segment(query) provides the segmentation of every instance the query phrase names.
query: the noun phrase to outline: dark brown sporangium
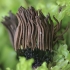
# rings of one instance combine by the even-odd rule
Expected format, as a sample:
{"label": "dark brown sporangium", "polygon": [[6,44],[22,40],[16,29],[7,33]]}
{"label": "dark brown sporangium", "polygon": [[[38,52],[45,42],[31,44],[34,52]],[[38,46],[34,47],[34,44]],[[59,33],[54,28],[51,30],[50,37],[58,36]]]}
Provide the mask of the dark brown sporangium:
{"label": "dark brown sporangium", "polygon": [[[6,20],[2,21],[2,23],[8,30],[10,34],[12,43],[15,50],[17,51],[17,50],[22,48],[23,52],[20,53],[28,59],[30,58],[34,58],[35,62],[33,65],[35,66],[42,65],[40,64],[44,61],[48,61],[52,59],[50,59],[52,57],[48,56],[49,57],[49,60],[47,59],[46,50],[50,50],[48,51],[52,52],[54,46],[59,40],[63,40],[63,35],[68,29],[68,27],[65,28],[63,32],[60,32],[60,30],[62,30],[61,23],[62,25],[62,21],[59,22],[53,15],[53,20],[52,21],[50,14],[49,14],[45,17],[41,11],[40,10],[36,11],[33,7],[28,7],[30,8],[26,9],[21,6],[18,10],[19,11],[15,14],[17,15],[15,15],[10,12],[10,16],[8,18],[7,15],[4,19]],[[54,20],[57,24],[55,26],[53,21]],[[59,35],[57,34],[59,31],[60,33]]]}

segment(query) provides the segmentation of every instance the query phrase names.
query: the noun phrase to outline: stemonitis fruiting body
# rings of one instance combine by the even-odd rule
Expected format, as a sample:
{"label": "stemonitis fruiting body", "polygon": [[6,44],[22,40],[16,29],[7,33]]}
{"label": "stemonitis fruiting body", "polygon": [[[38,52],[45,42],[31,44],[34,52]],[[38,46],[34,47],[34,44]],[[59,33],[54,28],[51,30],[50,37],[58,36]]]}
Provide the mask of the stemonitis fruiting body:
{"label": "stemonitis fruiting body", "polygon": [[[12,41],[14,48],[17,52],[18,55],[24,56],[28,59],[30,58],[34,58],[35,60],[34,64],[32,65],[34,66],[38,67],[36,66],[41,65],[42,62],[44,61],[48,62],[52,60],[51,56],[53,47],[57,42],[58,41],[63,39],[63,35],[66,31],[68,28],[65,29],[64,32],[60,33],[59,35],[57,34],[61,29],[61,22],[62,24],[61,20],[60,23],[53,15],[53,18],[56,22],[57,24],[54,26],[53,20],[51,18],[49,13],[46,17],[45,17],[41,11],[37,11],[32,7],[31,7],[27,9],[26,9],[22,7],[20,7],[17,14],[15,15],[10,12],[10,16],[8,18],[6,15],[5,19],[6,20],[2,22],[7,28],[11,36]],[[48,53],[50,53],[50,55],[47,55],[46,51],[48,50]]]}

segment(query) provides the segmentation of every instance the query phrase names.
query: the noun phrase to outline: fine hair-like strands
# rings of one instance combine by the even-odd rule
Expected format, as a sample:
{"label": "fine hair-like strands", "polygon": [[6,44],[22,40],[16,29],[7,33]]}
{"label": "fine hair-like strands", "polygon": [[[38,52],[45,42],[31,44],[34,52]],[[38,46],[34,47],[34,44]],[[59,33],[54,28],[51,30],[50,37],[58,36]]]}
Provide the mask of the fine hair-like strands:
{"label": "fine hair-like strands", "polygon": [[[57,34],[61,29],[61,22],[62,24],[61,20],[60,23],[53,15],[53,18],[56,22],[57,23],[54,27],[54,23],[52,19],[51,18],[50,14],[49,14],[45,17],[41,11],[39,11],[41,10],[37,11],[32,7],[31,7],[27,9],[26,9],[22,7],[20,7],[17,14],[15,15],[12,14],[10,17],[5,17],[5,21],[2,22],[7,28],[9,31],[12,37],[13,45],[15,49],[16,50],[21,48],[21,45],[23,49],[30,48],[33,50],[36,48],[40,49],[38,50],[42,50],[44,51],[48,49],[48,50],[52,51],[53,46],[57,43],[58,40],[62,40],[63,38],[63,34],[67,31],[68,27],[61,33],[58,35]],[[16,20],[13,19],[17,18],[16,19]],[[13,18],[11,17],[14,16]]]}

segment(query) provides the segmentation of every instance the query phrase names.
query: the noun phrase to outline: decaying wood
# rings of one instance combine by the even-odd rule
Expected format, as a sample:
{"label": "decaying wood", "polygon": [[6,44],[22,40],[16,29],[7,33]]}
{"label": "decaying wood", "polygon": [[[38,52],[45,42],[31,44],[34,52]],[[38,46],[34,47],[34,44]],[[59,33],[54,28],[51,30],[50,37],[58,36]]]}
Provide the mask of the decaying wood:
{"label": "decaying wood", "polygon": [[[18,12],[15,17],[18,19],[17,24],[14,19],[11,19],[11,21],[8,19],[11,17],[6,17],[4,22],[3,23],[8,29],[10,33],[12,36],[13,42],[15,49],[16,50],[21,48],[22,45],[23,49],[25,49],[29,47],[30,48],[33,50],[36,48],[37,48],[44,51],[48,49],[48,50],[52,51],[53,46],[58,42],[56,41],[63,39],[63,35],[67,30],[66,28],[65,31],[63,33],[59,33],[61,34],[57,36],[57,31],[58,33],[61,29],[61,22],[62,24],[61,20],[60,23],[53,15],[53,19],[58,23],[54,26],[53,20],[51,18],[50,14],[49,14],[45,17],[41,11],[37,11],[32,7],[31,7],[27,9],[26,9],[22,7],[20,7],[18,11]],[[11,26],[12,24],[12,28]]]}

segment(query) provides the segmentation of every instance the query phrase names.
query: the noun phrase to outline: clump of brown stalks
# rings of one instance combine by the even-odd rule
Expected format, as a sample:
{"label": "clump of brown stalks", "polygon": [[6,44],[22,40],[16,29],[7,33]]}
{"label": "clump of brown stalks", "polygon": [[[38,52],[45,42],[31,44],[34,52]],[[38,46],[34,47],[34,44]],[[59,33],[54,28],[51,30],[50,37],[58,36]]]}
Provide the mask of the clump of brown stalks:
{"label": "clump of brown stalks", "polygon": [[11,36],[12,42],[15,49],[16,50],[21,48],[21,45],[23,49],[31,48],[33,50],[36,48],[40,49],[38,50],[42,50],[44,51],[48,49],[48,50],[52,51],[53,46],[57,43],[58,40],[62,40],[63,38],[63,34],[67,31],[68,27],[62,32],[61,31],[59,35],[57,34],[61,29],[61,22],[62,24],[61,20],[60,23],[53,15],[53,18],[56,22],[57,24],[54,26],[53,20],[51,18],[49,13],[46,17],[45,17],[41,11],[37,11],[32,7],[31,7],[27,9],[26,9],[22,7],[20,7],[17,14],[15,15],[11,13],[10,12],[10,16],[8,18],[6,15],[5,19],[6,20],[2,22],[7,28]]}

